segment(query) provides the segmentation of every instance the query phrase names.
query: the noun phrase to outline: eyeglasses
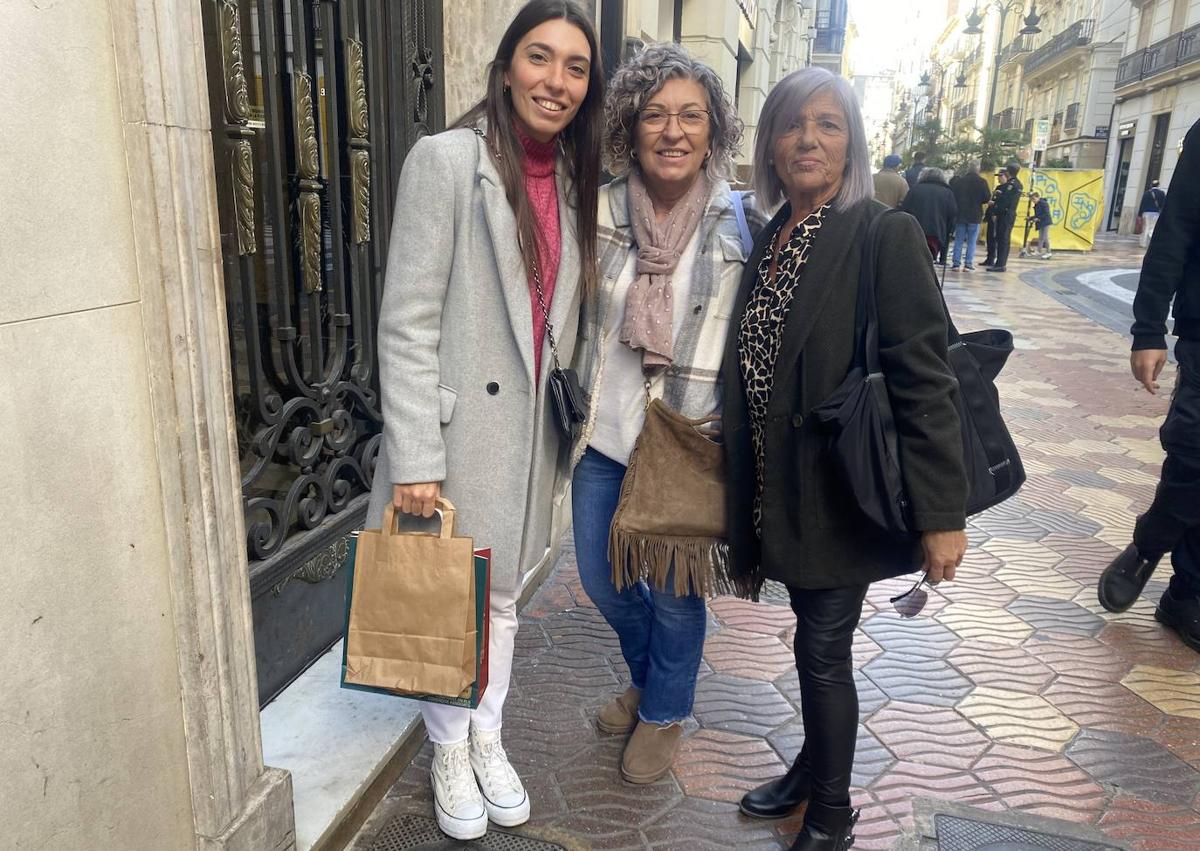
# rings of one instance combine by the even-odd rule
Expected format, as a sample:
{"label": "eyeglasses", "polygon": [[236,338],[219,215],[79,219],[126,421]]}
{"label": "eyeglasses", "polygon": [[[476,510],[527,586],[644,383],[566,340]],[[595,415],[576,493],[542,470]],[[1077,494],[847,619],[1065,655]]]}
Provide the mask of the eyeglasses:
{"label": "eyeglasses", "polygon": [[903,618],[911,618],[917,616],[924,608],[928,600],[928,592],[921,586],[926,585],[932,588],[933,584],[928,581],[928,575],[926,572],[909,590],[900,595],[888,599],[898,614]]}
{"label": "eyeglasses", "polygon": [[670,112],[652,108],[641,111],[639,115],[641,123],[651,129],[660,130],[666,127],[671,117],[677,117],[680,125],[685,130],[699,130],[709,123],[710,110],[691,109],[680,112]]}

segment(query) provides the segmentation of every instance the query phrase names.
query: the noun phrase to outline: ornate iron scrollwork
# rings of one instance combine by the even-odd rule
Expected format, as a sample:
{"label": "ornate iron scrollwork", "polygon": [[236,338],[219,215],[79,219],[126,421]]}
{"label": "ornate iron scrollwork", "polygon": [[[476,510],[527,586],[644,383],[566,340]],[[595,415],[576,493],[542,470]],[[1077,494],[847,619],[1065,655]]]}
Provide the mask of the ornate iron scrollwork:
{"label": "ornate iron scrollwork", "polygon": [[313,85],[310,76],[302,71],[293,75],[293,90],[295,125],[295,150],[300,191],[297,200],[300,275],[304,291],[309,295],[322,290],[320,259],[321,243],[321,202],[317,191],[320,187],[318,146],[314,113]]}
{"label": "ornate iron scrollwork", "polygon": [[254,138],[254,132],[248,125],[250,114],[249,92],[243,65],[240,12],[236,0],[221,0],[219,11],[221,53],[224,89],[224,104],[228,124],[226,131],[230,138],[230,162],[233,185],[234,214],[239,255],[248,255],[257,252],[255,203],[254,156],[250,140]]}
{"label": "ornate iron scrollwork", "polygon": [[350,143],[351,211],[354,243],[360,244],[370,241],[370,177],[369,124],[363,43],[355,39],[346,39],[346,72],[349,127],[351,132]]}
{"label": "ornate iron scrollwork", "polygon": [[225,87],[225,108],[230,122],[243,125],[248,121],[250,113],[249,94],[244,70],[241,45],[241,30],[240,15],[237,0],[222,0],[219,11],[223,74]]}
{"label": "ornate iron scrollwork", "polygon": [[254,162],[253,151],[250,141],[246,138],[240,138],[232,142],[233,190],[239,255],[248,255],[257,252],[254,198]]}
{"label": "ornate iron scrollwork", "polygon": [[349,552],[349,545],[347,537],[339,537],[327,547],[304,563],[296,572],[291,574],[272,588],[272,593],[277,597],[291,580],[297,579],[310,584],[317,584],[333,578],[345,563]]}
{"label": "ornate iron scrollwork", "polygon": [[434,86],[433,52],[426,46],[418,47],[412,63],[412,76],[415,86],[413,101],[413,122],[422,128],[424,133],[428,133],[428,114],[429,102],[428,93]]}

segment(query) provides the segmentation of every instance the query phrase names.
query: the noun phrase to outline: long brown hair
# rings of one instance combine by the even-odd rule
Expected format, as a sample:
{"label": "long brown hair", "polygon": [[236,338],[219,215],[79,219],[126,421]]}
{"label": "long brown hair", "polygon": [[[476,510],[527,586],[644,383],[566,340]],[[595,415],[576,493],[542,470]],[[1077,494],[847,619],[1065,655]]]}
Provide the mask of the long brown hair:
{"label": "long brown hair", "polygon": [[453,128],[475,126],[482,117],[487,119],[487,145],[493,155],[517,223],[520,248],[527,274],[532,278],[542,236],[524,190],[523,150],[514,127],[515,115],[510,93],[504,89],[504,76],[511,66],[517,45],[529,31],[549,20],[564,20],[581,30],[589,44],[591,59],[587,93],[577,113],[559,137],[575,192],[577,205],[577,230],[581,259],[581,278],[585,293],[594,292],[597,272],[596,243],[601,140],[603,128],[604,77],[597,37],[592,23],[587,14],[571,0],[530,0],[517,14],[503,35],[488,70],[486,95],[453,124]]}

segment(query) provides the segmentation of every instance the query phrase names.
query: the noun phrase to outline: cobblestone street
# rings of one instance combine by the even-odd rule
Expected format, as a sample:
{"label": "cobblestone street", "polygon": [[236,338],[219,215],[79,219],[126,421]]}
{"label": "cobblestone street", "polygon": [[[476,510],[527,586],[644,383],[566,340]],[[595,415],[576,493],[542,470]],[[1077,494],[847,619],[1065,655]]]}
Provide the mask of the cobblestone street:
{"label": "cobblestone street", "polygon": [[[1132,610],[1110,615],[1096,603],[1095,582],[1101,570],[1129,541],[1135,515],[1151,500],[1162,456],[1156,436],[1169,396],[1142,392],[1129,376],[1127,340],[1018,279],[1039,274],[1048,264],[1013,260],[1009,274],[948,275],[946,298],[962,331],[993,325],[1013,330],[1018,346],[1000,379],[1006,418],[1022,451],[1029,481],[1017,497],[969,522],[971,545],[956,582],[939,586],[919,618],[900,619],[887,601],[912,580],[878,583],[869,592],[855,646],[862,718],[852,797],[862,811],[855,849],[887,849],[914,831],[914,798],[930,798],[1093,826],[1111,840],[1139,849],[1200,848],[1200,657],[1155,621],[1152,612],[1170,571],[1165,564]],[[534,816],[519,833],[577,848],[615,849],[780,848],[791,842],[800,819],[758,823],[737,815],[740,794],[785,770],[802,743],[798,687],[790,649],[794,621],[781,586],[771,587],[760,605],[729,598],[714,599],[694,714],[672,774],[648,787],[626,785],[617,774],[623,740],[596,732],[593,714],[627,682],[615,638],[580,589],[569,544],[553,573],[524,611],[505,729],[507,751],[530,789]],[[367,850],[386,821],[401,813],[430,813],[429,746],[425,746],[365,825],[354,847]],[[1054,271],[1139,265],[1141,255],[1126,242],[1106,244],[1091,257],[1056,255]],[[1175,370],[1168,366],[1161,385],[1171,387]]]}

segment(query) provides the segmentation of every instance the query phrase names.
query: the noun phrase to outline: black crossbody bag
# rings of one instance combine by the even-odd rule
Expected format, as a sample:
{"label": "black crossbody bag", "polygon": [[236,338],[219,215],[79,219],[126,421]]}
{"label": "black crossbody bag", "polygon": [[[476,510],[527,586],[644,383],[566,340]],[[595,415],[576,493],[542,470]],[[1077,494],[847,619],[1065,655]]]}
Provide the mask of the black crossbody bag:
{"label": "black crossbody bag", "polygon": [[[901,463],[895,421],[879,356],[879,326],[876,291],[879,230],[883,219],[897,210],[879,215],[869,227],[864,244],[857,296],[855,359],[842,385],[813,412],[830,433],[830,452],[866,517],[878,528],[897,537],[910,539],[920,533],[913,526]],[[963,455],[969,486],[965,514],[974,515],[1014,495],[1025,481],[1024,467],[1000,412],[999,397],[994,381],[1014,348],[1012,334],[1004,329],[988,329],[959,335],[942,298],[948,327],[948,361],[959,383],[956,403],[961,425]]]}
{"label": "black crossbody bag", "polygon": [[548,377],[547,386],[556,424],[563,438],[573,443],[578,437],[587,418],[587,407],[576,370],[562,367],[558,356],[556,339],[546,303],[538,265],[536,260],[533,264],[533,274],[538,302],[546,324],[546,334],[550,345],[553,365]]}

